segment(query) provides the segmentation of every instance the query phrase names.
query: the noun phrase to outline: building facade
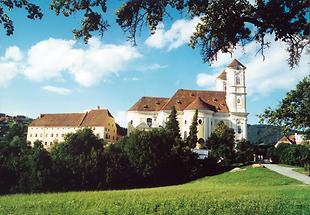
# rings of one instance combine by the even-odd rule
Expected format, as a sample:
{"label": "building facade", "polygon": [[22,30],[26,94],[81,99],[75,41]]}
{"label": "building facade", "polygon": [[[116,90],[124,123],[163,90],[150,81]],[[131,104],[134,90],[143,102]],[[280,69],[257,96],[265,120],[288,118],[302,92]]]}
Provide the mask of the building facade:
{"label": "building facade", "polygon": [[31,146],[37,140],[42,141],[45,148],[51,148],[55,143],[63,141],[66,134],[70,133],[74,133],[78,130],[84,128],[90,128],[97,137],[101,139],[108,143],[114,143],[117,139],[117,130],[115,122],[113,117],[107,109],[101,109],[99,108],[85,113],[75,113],[53,114],[41,114],[40,117],[32,121],[28,127],[27,137],[27,141],[31,143]]}
{"label": "building facade", "polygon": [[128,134],[136,129],[142,129],[147,130],[158,127],[164,127],[173,106],[175,106],[180,127],[181,137],[186,139],[189,134],[189,130],[195,111],[198,110],[198,131],[197,138],[208,139],[218,123],[222,121],[231,128],[235,129],[235,136],[236,140],[247,139],[247,124],[246,99],[245,70],[247,68],[235,59],[228,66],[216,79],[216,91],[200,90],[191,90],[179,89],[171,98],[153,97],[143,97],[132,106],[128,111]]}

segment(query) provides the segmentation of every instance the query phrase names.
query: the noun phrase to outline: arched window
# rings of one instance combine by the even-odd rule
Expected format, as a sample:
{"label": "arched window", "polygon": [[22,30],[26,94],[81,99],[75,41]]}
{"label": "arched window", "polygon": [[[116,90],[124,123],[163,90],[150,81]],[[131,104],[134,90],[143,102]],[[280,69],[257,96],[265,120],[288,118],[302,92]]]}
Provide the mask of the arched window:
{"label": "arched window", "polygon": [[186,140],[188,135],[187,136],[187,131],[184,131],[184,140]]}
{"label": "arched window", "polygon": [[240,104],[241,102],[240,96],[238,96],[237,99],[237,104]]}
{"label": "arched window", "polygon": [[240,85],[241,84],[241,80],[239,76],[236,76],[236,85]]}
{"label": "arched window", "polygon": [[202,120],[200,119],[199,118],[198,122],[201,126],[202,123]]}

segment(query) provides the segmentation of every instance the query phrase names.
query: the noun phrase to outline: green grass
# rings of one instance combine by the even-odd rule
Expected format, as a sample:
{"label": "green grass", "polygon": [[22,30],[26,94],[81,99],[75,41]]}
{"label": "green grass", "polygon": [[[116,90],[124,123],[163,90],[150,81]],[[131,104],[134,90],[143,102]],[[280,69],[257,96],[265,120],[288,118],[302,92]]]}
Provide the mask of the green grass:
{"label": "green grass", "polygon": [[4,196],[0,197],[0,213],[3,214],[221,214],[242,214],[246,215],[255,214],[286,214],[310,214],[310,186],[303,185],[299,182],[270,171],[264,168],[256,168],[246,167],[246,171],[236,172],[228,172],[215,176],[207,177],[182,185],[156,188],[115,191],[77,192],[46,194],[39,194],[25,195],[21,194]]}

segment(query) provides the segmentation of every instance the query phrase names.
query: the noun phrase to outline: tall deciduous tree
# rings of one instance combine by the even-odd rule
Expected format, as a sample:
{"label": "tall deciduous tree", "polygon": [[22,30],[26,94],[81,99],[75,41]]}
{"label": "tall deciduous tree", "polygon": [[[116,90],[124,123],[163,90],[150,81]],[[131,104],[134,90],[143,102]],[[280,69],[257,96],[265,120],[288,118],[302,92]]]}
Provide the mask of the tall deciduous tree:
{"label": "tall deciduous tree", "polygon": [[284,135],[288,135],[288,131],[292,129],[296,129],[309,134],[310,132],[310,76],[307,76],[297,84],[296,88],[287,93],[286,97],[281,101],[277,108],[274,109],[268,108],[259,116],[261,122],[266,122],[272,125],[280,126]]}
{"label": "tall deciduous tree", "polygon": [[193,148],[195,147],[198,140],[197,135],[198,129],[197,131],[198,121],[198,110],[196,110],[190,127],[189,136],[187,139],[187,143],[189,147]]}
{"label": "tall deciduous tree", "polygon": [[210,155],[220,161],[225,165],[231,164],[234,160],[235,153],[234,152],[234,143],[235,145],[234,139],[235,135],[234,130],[225,125],[223,121],[220,121],[216,126],[215,130],[211,134],[210,138],[206,141],[207,145],[207,146],[211,151]]}
{"label": "tall deciduous tree", "polygon": [[[145,0],[125,0],[117,11],[117,22],[125,31],[129,33],[128,37],[135,45],[137,32],[145,25],[148,25],[152,33],[154,33],[159,23],[164,21],[166,17],[171,17],[171,13],[173,9],[184,12],[187,16],[191,18],[196,16],[200,17],[200,23],[196,26],[196,30],[192,38],[190,43],[192,47],[200,46],[202,58],[206,62],[211,62],[215,60],[219,52],[230,53],[239,45],[243,45],[252,41],[257,41],[261,46],[260,51],[263,54],[265,48],[269,47],[270,43],[265,40],[266,35],[275,34],[275,40],[283,41],[287,46],[287,50],[289,54],[289,65],[292,67],[298,64],[302,53],[305,49],[309,49],[310,44],[309,33],[309,16],[307,15],[309,4],[308,0],[290,1],[292,0],[258,0],[254,3],[248,0],[181,0],[159,0],[155,1]],[[107,0],[52,0],[50,6],[51,9],[55,11],[56,15],[62,14],[67,17],[78,13],[82,15],[80,28],[74,29],[73,33],[76,38],[83,38],[85,42],[96,32],[102,35],[106,31],[109,26],[104,16],[107,11]],[[0,1],[0,22],[6,30],[7,35],[12,35],[14,30],[13,22],[8,15],[10,10],[17,8],[23,8],[28,11],[28,18],[33,19],[41,18],[43,14],[38,6],[30,2],[30,0],[17,1],[13,0],[8,0],[4,1]]]}

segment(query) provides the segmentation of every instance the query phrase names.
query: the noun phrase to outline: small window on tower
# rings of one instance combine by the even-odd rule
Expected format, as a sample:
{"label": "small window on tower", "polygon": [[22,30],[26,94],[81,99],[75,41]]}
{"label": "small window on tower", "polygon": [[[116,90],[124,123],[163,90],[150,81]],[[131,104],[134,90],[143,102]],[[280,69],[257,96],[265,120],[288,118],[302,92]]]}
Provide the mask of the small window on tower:
{"label": "small window on tower", "polygon": [[239,126],[238,124],[237,129],[238,134],[241,134],[242,133],[242,129],[240,124]]}
{"label": "small window on tower", "polygon": [[236,76],[236,85],[240,85],[241,83],[240,77],[238,76]]}
{"label": "small window on tower", "polygon": [[237,100],[237,104],[240,104],[241,102],[240,97],[238,97]]}

